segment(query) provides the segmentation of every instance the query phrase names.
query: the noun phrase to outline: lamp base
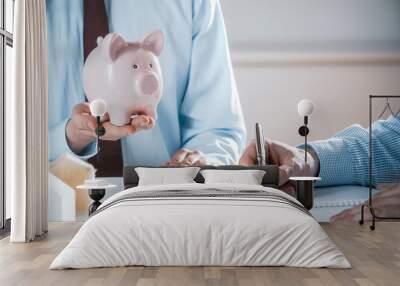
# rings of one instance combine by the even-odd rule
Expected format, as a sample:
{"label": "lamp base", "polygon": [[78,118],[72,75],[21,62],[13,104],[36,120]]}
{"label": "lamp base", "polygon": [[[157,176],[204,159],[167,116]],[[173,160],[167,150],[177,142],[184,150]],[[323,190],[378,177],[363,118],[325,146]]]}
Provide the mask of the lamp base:
{"label": "lamp base", "polygon": [[97,209],[101,204],[100,200],[105,196],[106,189],[89,189],[88,192],[89,196],[93,201],[93,203],[89,206],[88,213],[89,211],[89,216],[97,210]]}
{"label": "lamp base", "polygon": [[300,201],[307,210],[311,210],[313,208],[314,198],[314,181],[296,181],[296,197],[298,201]]}
{"label": "lamp base", "polygon": [[300,201],[307,210],[311,210],[313,208],[314,200],[314,186],[315,182],[321,180],[321,178],[319,177],[290,177],[289,179],[296,182],[296,197],[298,201]]}

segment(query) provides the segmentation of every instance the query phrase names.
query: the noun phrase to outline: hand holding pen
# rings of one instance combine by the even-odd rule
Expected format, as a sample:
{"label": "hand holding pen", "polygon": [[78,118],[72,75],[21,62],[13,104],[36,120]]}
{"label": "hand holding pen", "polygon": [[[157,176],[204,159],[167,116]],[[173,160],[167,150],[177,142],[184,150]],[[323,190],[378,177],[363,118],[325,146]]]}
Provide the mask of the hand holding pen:
{"label": "hand holding pen", "polygon": [[[266,163],[272,165],[277,165],[279,168],[279,184],[282,190],[288,193],[294,193],[294,189],[289,182],[289,177],[296,176],[316,176],[319,169],[319,161],[317,156],[311,152],[309,152],[309,159],[306,164],[304,160],[304,150],[297,148],[281,142],[269,140],[265,140],[264,147],[267,155],[266,158]],[[256,140],[252,140],[245,150],[238,164],[249,166],[258,164],[257,153]]]}

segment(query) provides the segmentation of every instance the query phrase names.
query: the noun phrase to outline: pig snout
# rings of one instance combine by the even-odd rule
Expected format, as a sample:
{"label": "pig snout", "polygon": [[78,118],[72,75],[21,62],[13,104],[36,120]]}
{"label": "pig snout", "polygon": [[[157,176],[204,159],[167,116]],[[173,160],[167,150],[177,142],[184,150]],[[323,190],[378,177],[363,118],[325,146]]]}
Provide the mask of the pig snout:
{"label": "pig snout", "polygon": [[151,73],[150,74],[146,74],[139,80],[139,84],[138,89],[139,87],[139,93],[145,95],[151,95],[155,93],[159,88],[159,81],[156,75]]}

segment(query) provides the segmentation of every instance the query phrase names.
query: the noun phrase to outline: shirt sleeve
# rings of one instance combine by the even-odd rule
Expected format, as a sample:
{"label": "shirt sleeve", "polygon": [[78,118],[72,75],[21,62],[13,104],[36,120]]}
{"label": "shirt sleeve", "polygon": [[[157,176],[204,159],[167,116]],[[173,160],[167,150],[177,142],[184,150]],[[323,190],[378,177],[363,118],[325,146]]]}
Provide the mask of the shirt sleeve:
{"label": "shirt sleeve", "polygon": [[181,106],[179,115],[181,124],[182,144],[185,148],[196,149],[205,153],[208,163],[219,164],[231,164],[237,162],[244,147],[246,135],[242,112],[232,68],[223,18],[220,5],[218,1],[205,0],[193,1],[193,19],[192,52],[191,64],[187,87]]}
{"label": "shirt sleeve", "polygon": [[[369,182],[369,130],[363,128],[359,125],[353,125],[348,128],[340,132],[330,139],[313,142],[310,145],[318,156],[320,163],[320,172],[319,176],[323,179],[318,184],[318,186],[353,184],[368,186]],[[372,125],[372,141],[373,151],[372,172],[373,184],[400,182],[400,117],[391,117],[386,120],[379,120]]]}
{"label": "shirt sleeve", "polygon": [[67,141],[65,130],[67,122],[69,121],[69,117],[63,121],[49,128],[49,158],[51,162],[56,159],[61,155],[65,153],[69,153],[79,157],[82,159],[88,159],[93,156],[97,153],[97,145],[96,141],[89,144],[78,154],[76,154],[71,150]]}

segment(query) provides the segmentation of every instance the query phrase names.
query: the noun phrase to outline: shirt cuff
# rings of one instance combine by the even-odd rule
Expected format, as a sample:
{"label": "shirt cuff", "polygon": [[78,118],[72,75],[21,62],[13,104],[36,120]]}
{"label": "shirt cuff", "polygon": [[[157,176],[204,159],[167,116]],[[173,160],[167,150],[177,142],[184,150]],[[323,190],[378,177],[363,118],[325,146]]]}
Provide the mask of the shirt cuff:
{"label": "shirt cuff", "polygon": [[80,158],[86,160],[96,155],[97,153],[97,140],[95,140],[87,145],[81,152],[77,154],[75,153],[69,148],[70,152],[71,152]]}
{"label": "shirt cuff", "polygon": [[317,182],[315,186],[324,186],[341,185],[354,184],[354,172],[351,155],[348,151],[348,147],[342,138],[332,138],[330,139],[317,141],[309,143],[309,147],[313,149],[316,155],[318,156],[320,169],[319,174],[321,181]]}

